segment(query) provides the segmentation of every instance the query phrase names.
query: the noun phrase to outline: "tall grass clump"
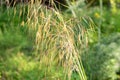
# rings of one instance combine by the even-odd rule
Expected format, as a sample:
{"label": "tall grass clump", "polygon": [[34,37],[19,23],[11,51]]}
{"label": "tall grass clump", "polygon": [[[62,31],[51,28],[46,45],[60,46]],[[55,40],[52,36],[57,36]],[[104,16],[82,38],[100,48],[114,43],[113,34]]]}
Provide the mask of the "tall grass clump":
{"label": "tall grass clump", "polygon": [[[66,80],[66,79],[71,80],[71,76],[74,74],[78,75],[79,79],[84,80],[86,80],[87,79],[82,64],[80,55],[83,50],[87,45],[87,29],[89,29],[85,27],[89,27],[90,30],[90,26],[88,26],[88,24],[92,24],[88,16],[86,20],[84,17],[77,16],[79,17],[77,19],[74,15],[78,16],[75,14],[74,9],[70,8],[70,11],[73,13],[69,13],[69,14],[69,16],[64,16],[64,14],[68,14],[68,13],[63,13],[56,9],[45,9],[47,8],[43,6],[39,6],[36,2],[36,5],[29,6],[28,8],[28,12],[27,19],[28,19],[26,23],[28,25],[29,29],[35,30],[36,32],[36,40],[35,38],[36,51],[35,55],[40,62],[41,65],[46,65],[44,66],[48,67],[48,71],[51,71],[51,66],[61,66],[63,69],[63,73],[65,74],[63,79]],[[72,7],[72,5],[70,4],[68,5]],[[84,25],[85,24],[87,25]]]}
{"label": "tall grass clump", "polygon": [[[24,46],[23,44],[16,53],[18,58],[15,58],[15,55],[11,56],[5,63],[13,66],[17,69],[18,67],[18,71],[12,69],[14,68],[10,67],[9,68],[6,66],[10,71],[4,75],[8,77],[12,76],[10,75],[12,70],[15,71],[12,78],[10,80],[14,79],[14,76],[16,80],[20,80],[24,78],[28,78],[30,80],[38,79],[39,80],[87,80],[87,77],[83,67],[81,59],[81,55],[84,51],[88,45],[88,35],[89,31],[91,31],[94,25],[93,24],[92,20],[87,16],[80,16],[79,13],[75,13],[78,11],[74,11],[79,7],[73,7],[70,1],[67,1],[68,5],[68,12],[59,10],[56,8],[57,7],[48,9],[45,5],[40,5],[38,0],[38,2],[27,4],[29,5],[19,5],[16,7],[8,8],[8,12],[7,10],[8,16],[11,11],[9,13],[9,9],[12,10],[14,15],[15,16],[9,15],[12,17],[13,21],[17,17],[21,20],[13,23],[17,25],[14,25],[13,28],[11,24],[10,29],[10,30],[13,29],[13,31],[16,27],[18,29],[14,31],[20,30],[21,34],[19,35],[25,35],[25,41],[28,41],[29,43],[26,42]],[[26,47],[29,48],[27,51],[28,54],[32,54],[31,55],[28,59],[23,49],[27,50],[26,49]],[[32,74],[33,73],[37,74],[33,77],[31,77]],[[25,67],[20,66],[18,65],[23,65],[23,63]],[[23,37],[19,37],[20,41]],[[14,65],[13,62],[17,62]],[[30,75],[29,72],[32,72]],[[1,74],[3,73],[1,70]],[[20,77],[16,77],[16,75],[18,76]],[[17,38],[17,37],[18,36],[14,37]],[[33,69],[28,69],[31,68]]]}

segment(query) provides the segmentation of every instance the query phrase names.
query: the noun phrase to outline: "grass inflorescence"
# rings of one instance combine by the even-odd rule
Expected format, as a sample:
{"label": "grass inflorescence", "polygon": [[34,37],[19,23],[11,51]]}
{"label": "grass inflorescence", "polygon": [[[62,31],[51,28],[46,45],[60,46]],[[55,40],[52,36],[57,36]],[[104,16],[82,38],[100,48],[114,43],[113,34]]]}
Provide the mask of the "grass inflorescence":
{"label": "grass inflorescence", "polygon": [[[29,80],[72,80],[76,79],[81,80],[87,80],[87,77],[83,67],[81,59],[81,55],[85,50],[88,45],[88,38],[89,31],[93,30],[94,25],[91,19],[87,16],[81,16],[74,11],[74,9],[70,3],[67,7],[71,6],[70,7],[68,12],[64,11],[62,11],[53,8],[49,9],[45,6],[35,3],[36,4],[24,5],[20,5],[13,7],[5,8],[5,10],[2,10],[2,16],[0,16],[0,21],[4,22],[0,23],[1,27],[0,36],[0,47],[4,48],[0,51],[0,58],[1,56],[0,63],[0,72],[1,76],[0,77],[1,79],[14,80],[20,80],[22,79]],[[5,21],[2,20],[4,19]]]}

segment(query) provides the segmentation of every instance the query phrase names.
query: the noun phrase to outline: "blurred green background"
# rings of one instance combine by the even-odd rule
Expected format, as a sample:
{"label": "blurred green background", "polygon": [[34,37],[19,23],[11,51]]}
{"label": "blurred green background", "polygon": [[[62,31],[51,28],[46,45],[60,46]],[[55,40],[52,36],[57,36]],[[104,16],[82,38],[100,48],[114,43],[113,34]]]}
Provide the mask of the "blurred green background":
{"label": "blurred green background", "polygon": [[[67,54],[65,54],[73,51],[69,50],[63,46],[68,44],[65,41],[71,41],[74,47],[78,52],[81,58],[83,70],[83,73],[81,69],[81,71],[87,79],[83,79],[86,80],[120,80],[120,37],[120,0],[85,0],[87,1],[80,0],[69,2],[68,0],[68,8],[63,10],[61,6],[60,10],[53,11],[40,6],[39,7],[33,4],[32,3],[32,7],[26,4],[19,4],[14,7],[9,7],[4,4],[3,0],[1,0],[0,4],[0,80],[82,80],[81,76],[79,74],[80,71],[77,72],[77,67],[74,71],[74,66],[70,66],[70,70],[66,70],[64,63],[68,65],[70,64],[74,65],[66,58]],[[56,56],[63,56],[62,61],[59,62],[59,58],[56,58]],[[40,35],[37,39],[37,31]],[[63,34],[67,34],[67,40]],[[45,27],[51,25],[50,29]],[[40,28],[38,27],[43,25],[46,26]],[[66,40],[61,42],[64,38]],[[71,49],[71,45],[68,45],[70,48]],[[36,10],[36,8],[39,9],[40,10]],[[72,57],[71,61],[72,60],[74,61]],[[69,39],[72,37],[73,39]]]}

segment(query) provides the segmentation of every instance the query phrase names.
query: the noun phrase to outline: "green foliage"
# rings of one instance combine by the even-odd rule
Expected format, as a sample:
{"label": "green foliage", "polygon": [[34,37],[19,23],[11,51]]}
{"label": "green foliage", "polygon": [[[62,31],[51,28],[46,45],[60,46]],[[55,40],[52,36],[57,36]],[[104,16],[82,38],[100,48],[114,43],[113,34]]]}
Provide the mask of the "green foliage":
{"label": "green foliage", "polygon": [[50,65],[52,66],[48,68],[50,69],[47,68],[45,64],[42,64],[38,61],[33,60],[31,57],[26,56],[22,53],[17,53],[17,55],[15,55],[10,58],[9,58],[5,61],[1,63],[2,65],[0,66],[0,70],[2,70],[1,75],[2,80],[4,78],[8,80],[19,80],[23,79],[28,80],[32,80],[36,79],[37,80],[44,79],[42,80],[47,79],[52,80],[56,79],[60,79],[61,77],[61,80],[62,80],[62,78],[64,75],[62,68],[57,66],[57,67]]}
{"label": "green foliage", "polygon": [[98,7],[92,8],[92,11],[91,8],[88,14],[88,16],[89,14],[95,23],[97,27],[95,28],[98,28],[100,20],[102,21],[101,28],[101,35],[102,37],[107,36],[112,33],[116,32],[120,32],[120,30],[119,25],[120,25],[119,21],[120,17],[119,18],[120,14],[119,15],[120,10],[118,8],[117,13],[113,14],[110,9],[109,9],[105,7],[103,7],[102,13],[102,17],[100,14],[100,9]]}
{"label": "green foliage", "polygon": [[120,35],[119,33],[115,33],[111,35],[112,36],[107,37],[102,40],[101,44],[95,44],[95,45],[90,47],[87,52],[88,53],[83,54],[82,59],[83,57],[83,61],[84,67],[86,71],[87,75],[89,79],[90,80],[115,80],[116,78],[116,70],[118,70],[119,69],[120,61],[118,58],[119,55],[120,57],[120,45],[119,47],[120,43]]}
{"label": "green foliage", "polygon": [[[92,34],[90,32],[89,37],[92,39],[90,40],[89,40],[91,45],[90,46],[85,54],[83,52],[83,64],[86,72],[89,79],[90,80],[112,80],[116,79],[116,71],[119,72],[119,61],[118,56],[120,56],[120,40],[119,36],[120,29],[119,18],[119,9],[117,9],[117,13],[112,13],[110,8],[103,7],[102,12],[102,16],[100,15],[100,11],[99,7],[96,7],[89,9],[88,15],[90,15],[97,26],[95,30],[98,31],[98,29],[100,29],[101,33],[97,33],[101,35],[101,41],[97,43],[95,42],[98,40],[98,36],[96,32]],[[102,24],[100,25],[100,20],[101,22],[102,20]],[[119,78],[117,79],[119,80]]]}
{"label": "green foliage", "polygon": [[[93,6],[99,6],[100,2],[100,0],[85,0],[85,2],[86,2],[88,7]],[[110,0],[102,0],[104,6],[110,7]]]}
{"label": "green foliage", "polygon": [[24,26],[21,25],[22,21],[23,18],[21,17],[19,17],[19,12],[15,13],[15,9],[8,9],[10,10],[5,10],[0,13],[1,14],[0,17],[0,46],[1,50],[0,51],[1,55],[5,55],[8,56],[4,53],[8,52],[11,53],[8,51],[14,51],[14,49],[18,51],[19,50],[20,50],[25,47],[31,46],[32,44],[31,42],[33,41],[28,40],[28,36],[27,32],[28,34],[28,29]]}

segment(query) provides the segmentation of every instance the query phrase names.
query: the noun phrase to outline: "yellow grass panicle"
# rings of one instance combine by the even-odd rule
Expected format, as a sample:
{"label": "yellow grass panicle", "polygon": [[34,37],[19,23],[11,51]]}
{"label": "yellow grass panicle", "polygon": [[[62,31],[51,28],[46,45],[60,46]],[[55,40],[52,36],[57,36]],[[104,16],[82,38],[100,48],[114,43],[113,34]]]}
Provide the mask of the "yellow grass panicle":
{"label": "yellow grass panicle", "polygon": [[[63,72],[67,75],[64,75],[64,79],[67,80],[65,79],[71,80],[71,75],[72,77],[73,72],[77,72],[81,80],[87,80],[86,75],[83,68],[80,55],[84,50],[88,43],[87,35],[88,31],[85,25],[82,24],[84,23],[88,25],[91,23],[89,18],[87,18],[87,20],[83,17],[78,17],[78,18],[71,15],[67,19],[59,10],[51,9],[46,9],[48,8],[44,6],[40,6],[36,4],[37,5],[29,6],[28,7],[27,24],[30,30],[31,31],[31,30],[36,32],[35,45],[36,50],[36,54],[35,54],[38,60],[39,58],[40,62],[40,63],[45,64],[48,69],[49,70],[51,66],[61,66],[65,69],[64,70]],[[75,11],[73,9],[72,11],[73,13]],[[77,16],[75,13],[75,16]],[[29,32],[31,33],[33,32]],[[38,55],[39,53],[39,57]],[[90,31],[90,28],[89,29]]]}

